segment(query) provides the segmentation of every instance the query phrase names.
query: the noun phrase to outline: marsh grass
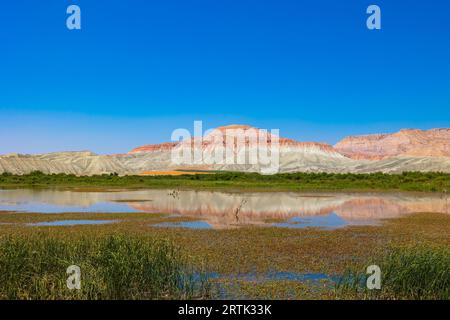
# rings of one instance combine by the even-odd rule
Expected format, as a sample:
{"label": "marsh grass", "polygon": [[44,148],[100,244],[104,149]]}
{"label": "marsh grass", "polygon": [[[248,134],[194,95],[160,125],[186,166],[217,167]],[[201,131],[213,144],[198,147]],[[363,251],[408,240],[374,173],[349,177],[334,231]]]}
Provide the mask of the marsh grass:
{"label": "marsh grass", "polygon": [[388,253],[381,257],[378,263],[374,261],[370,263],[380,265],[382,277],[381,289],[367,290],[366,285],[367,274],[360,272],[356,272],[349,269],[336,285],[336,292],[337,298],[351,299],[354,298],[358,299],[362,298],[367,299],[388,299],[429,300],[433,299],[446,300],[450,299],[450,249],[447,247],[434,247],[421,245],[412,247],[400,247],[389,250]]}
{"label": "marsh grass", "polygon": [[[3,237],[0,241],[0,299],[181,299],[206,297],[208,293],[208,285],[205,277],[190,266],[177,248],[170,242],[166,240],[145,241],[137,238],[122,236],[105,236],[100,238],[56,239],[40,235],[30,237]],[[69,290],[66,283],[68,276],[65,271],[69,265],[78,265],[81,270],[81,290]]]}
{"label": "marsh grass", "polygon": [[[128,238],[134,243],[155,244],[159,241],[175,243],[175,254],[184,265],[181,269],[190,290],[166,290],[158,295],[162,299],[189,297],[191,291],[193,298],[223,298],[222,291],[217,291],[216,281],[221,281],[219,289],[223,287],[234,297],[249,299],[354,299],[371,298],[362,291],[348,290],[337,295],[333,283],[322,289],[293,281],[270,281],[257,284],[253,281],[239,281],[236,288],[227,275],[250,273],[264,274],[273,271],[285,271],[299,273],[324,273],[330,275],[342,275],[348,269],[359,272],[365,277],[365,267],[371,264],[380,264],[394,242],[396,246],[413,247],[421,245],[450,248],[450,218],[448,214],[428,213],[415,214],[387,220],[380,226],[350,226],[342,229],[324,230],[315,228],[299,229],[284,229],[272,227],[245,227],[236,229],[200,230],[173,228],[151,228],[150,224],[179,219],[162,215],[139,213],[65,213],[48,215],[9,212],[0,214],[0,218],[11,224],[0,224],[0,250],[5,239],[29,242],[30,248],[40,248],[44,244],[34,245],[48,239],[70,244],[72,254],[57,266],[57,270],[47,273],[45,265],[40,267],[40,278],[35,271],[36,281],[43,278],[41,288],[45,289],[40,298],[57,299],[87,298],[113,299],[98,288],[107,282],[97,275],[99,265],[92,262],[80,265],[73,248],[85,245],[92,249],[101,247],[99,243],[112,235]],[[31,227],[25,224],[50,219],[117,219],[123,222],[103,225],[82,225],[58,227],[53,226]],[[78,264],[83,272],[81,293],[66,290],[66,267],[71,264]],[[61,277],[60,293],[49,294],[45,285],[50,286],[51,274]],[[126,298],[142,299],[150,297],[143,285],[133,297],[129,293]],[[30,289],[21,283],[15,294],[23,298],[30,297]],[[215,279],[203,280],[211,271],[226,276],[225,280]],[[0,298],[7,298],[3,285],[6,274],[0,274]],[[85,273],[94,274],[88,277],[97,281],[90,293]],[[89,255],[80,253],[83,262],[95,252]],[[23,284],[29,284],[30,274]],[[1,270],[8,271],[0,264]],[[380,295],[372,298],[383,299]],[[180,257],[180,250],[185,257]]]}

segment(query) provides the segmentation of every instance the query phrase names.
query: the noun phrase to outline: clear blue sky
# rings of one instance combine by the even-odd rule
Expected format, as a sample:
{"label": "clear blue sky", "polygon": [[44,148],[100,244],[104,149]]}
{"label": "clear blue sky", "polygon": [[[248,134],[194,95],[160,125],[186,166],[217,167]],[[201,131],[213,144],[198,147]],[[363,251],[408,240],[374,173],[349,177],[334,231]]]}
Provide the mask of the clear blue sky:
{"label": "clear blue sky", "polygon": [[[243,123],[270,129],[279,127],[281,135],[302,140],[312,140],[334,143],[345,135],[395,131],[404,127],[428,128],[435,127],[450,127],[450,2],[438,0],[418,1],[302,0],[154,0],[101,1],[87,0],[3,0],[0,5],[0,153],[16,152],[29,153],[68,150],[90,150],[100,153],[124,152],[138,145],[170,140],[171,131],[180,127],[191,129],[193,120],[202,120],[206,128],[233,123]],[[369,4],[378,4],[382,11],[382,31],[369,31],[366,27],[366,9]],[[79,5],[82,12],[82,31],[69,31],[66,27],[66,7],[71,4]]]}

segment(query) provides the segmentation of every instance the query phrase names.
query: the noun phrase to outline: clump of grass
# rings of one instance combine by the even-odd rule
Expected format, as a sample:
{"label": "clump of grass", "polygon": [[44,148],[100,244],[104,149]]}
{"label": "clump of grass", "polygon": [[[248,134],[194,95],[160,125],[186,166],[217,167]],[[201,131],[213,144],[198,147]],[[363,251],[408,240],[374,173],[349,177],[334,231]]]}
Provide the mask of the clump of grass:
{"label": "clump of grass", "polygon": [[366,283],[367,275],[361,272],[349,271],[344,275],[336,285],[336,290],[337,298],[351,299],[349,298],[380,299],[436,300],[446,300],[450,299],[450,249],[446,247],[417,246],[419,247],[410,247],[396,248],[392,249],[380,259],[378,263],[375,261],[368,264],[377,264],[381,270],[381,289],[376,289],[370,290],[366,288]]}
{"label": "clump of grass", "polygon": [[[44,236],[34,236],[30,238],[20,237],[7,237],[0,240],[0,299],[176,299],[204,297],[208,294],[208,285],[205,277],[191,268],[180,252],[172,243],[165,240],[151,241],[122,236],[106,236],[99,238],[82,238],[74,240],[49,238]],[[66,283],[68,276],[65,271],[69,265],[78,265],[81,270],[81,290],[69,290]]]}

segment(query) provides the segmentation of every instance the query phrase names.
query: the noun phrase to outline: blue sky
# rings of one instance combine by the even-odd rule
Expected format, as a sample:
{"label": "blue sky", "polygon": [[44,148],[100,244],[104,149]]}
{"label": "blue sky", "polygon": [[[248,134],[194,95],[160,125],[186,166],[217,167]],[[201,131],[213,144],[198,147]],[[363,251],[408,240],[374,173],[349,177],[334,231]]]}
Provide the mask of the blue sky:
{"label": "blue sky", "polygon": [[[0,3],[0,153],[16,152],[29,153],[69,150],[90,150],[100,153],[120,153],[142,144],[168,141],[173,130],[180,127],[192,129],[194,120],[202,120],[205,128],[234,123],[243,123],[269,129],[278,127],[282,136],[303,140],[334,143],[346,135],[394,131],[407,127],[423,128],[450,127],[450,2],[435,0],[428,1],[294,0],[167,0],[163,1],[133,0],[122,1],[62,0],[9,0]],[[371,4],[380,5],[382,12],[382,30],[373,32],[366,28],[366,7]],[[82,30],[69,31],[66,27],[66,7],[71,4],[79,5],[82,12]]]}

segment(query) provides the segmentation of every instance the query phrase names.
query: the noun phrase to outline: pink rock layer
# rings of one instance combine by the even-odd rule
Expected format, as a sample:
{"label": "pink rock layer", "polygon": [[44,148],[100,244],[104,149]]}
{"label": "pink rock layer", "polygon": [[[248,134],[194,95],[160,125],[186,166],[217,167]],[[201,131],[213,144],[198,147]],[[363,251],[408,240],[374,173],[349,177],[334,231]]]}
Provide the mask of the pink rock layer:
{"label": "pink rock layer", "polygon": [[433,129],[429,130],[409,129],[403,129],[396,133],[390,134],[379,134],[360,136],[351,136],[343,139],[334,146],[337,151],[348,157],[355,159],[378,160],[400,156],[425,157],[450,157],[450,129]]}
{"label": "pink rock layer", "polygon": [[[291,139],[278,137],[280,148],[305,149],[317,149],[329,153],[338,153],[350,158],[358,160],[380,160],[388,158],[400,156],[423,157],[450,157],[450,129],[432,129],[428,130],[410,129],[403,129],[396,133],[390,134],[375,134],[359,136],[350,136],[345,138],[333,146],[324,143],[310,142],[301,142]],[[206,136],[201,143],[202,148],[212,148],[218,141],[225,144],[226,139],[221,140],[228,135],[233,134],[231,130],[238,130],[248,137],[249,130],[253,130],[259,140],[262,130],[246,125],[230,125],[217,128]],[[170,151],[183,143],[189,143],[194,146],[195,137],[190,140],[182,142],[172,142],[140,146],[130,151],[129,154],[145,152]],[[267,143],[270,144],[275,137],[268,132],[267,135]],[[246,147],[254,145],[247,137],[245,141]],[[219,136],[218,140],[213,138]]]}
{"label": "pink rock layer", "polygon": [[[207,148],[213,146],[219,141],[225,144],[227,134],[228,135],[234,135],[233,130],[240,130],[244,135],[248,137],[249,131],[252,130],[256,134],[257,140],[261,134],[263,134],[261,130],[247,125],[230,125],[216,128],[212,132],[205,136],[202,142],[202,148]],[[301,142],[291,139],[278,137],[280,146],[283,147],[309,148],[313,147],[327,152],[334,153],[336,152],[331,145],[323,143],[311,142]],[[138,147],[130,151],[131,154],[141,152],[169,151],[183,143],[190,143],[193,145],[196,138],[192,138],[190,141],[178,142],[172,142],[146,145]],[[274,137],[270,132],[267,132],[267,144],[271,144]],[[245,142],[246,147],[251,146],[252,142],[246,137]],[[215,136],[220,138],[216,141]],[[235,145],[238,143],[235,140]]]}

